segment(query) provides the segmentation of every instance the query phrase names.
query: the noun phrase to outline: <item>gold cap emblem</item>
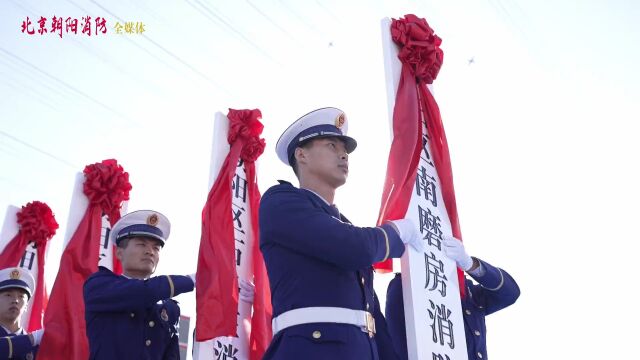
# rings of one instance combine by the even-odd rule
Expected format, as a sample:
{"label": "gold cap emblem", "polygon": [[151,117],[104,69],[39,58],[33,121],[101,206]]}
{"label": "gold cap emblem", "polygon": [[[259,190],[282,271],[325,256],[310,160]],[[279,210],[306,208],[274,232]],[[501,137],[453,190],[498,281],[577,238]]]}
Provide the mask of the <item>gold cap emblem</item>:
{"label": "gold cap emblem", "polygon": [[151,214],[153,215],[149,215],[147,219],[147,224],[152,226],[156,226],[158,222],[158,218],[157,214]]}
{"label": "gold cap emblem", "polygon": [[10,275],[10,279],[20,279],[20,274],[19,270],[15,269],[16,270],[11,271]]}
{"label": "gold cap emblem", "polygon": [[340,129],[344,124],[345,120],[345,116],[344,113],[340,113],[340,115],[336,118],[335,122],[335,126]]}

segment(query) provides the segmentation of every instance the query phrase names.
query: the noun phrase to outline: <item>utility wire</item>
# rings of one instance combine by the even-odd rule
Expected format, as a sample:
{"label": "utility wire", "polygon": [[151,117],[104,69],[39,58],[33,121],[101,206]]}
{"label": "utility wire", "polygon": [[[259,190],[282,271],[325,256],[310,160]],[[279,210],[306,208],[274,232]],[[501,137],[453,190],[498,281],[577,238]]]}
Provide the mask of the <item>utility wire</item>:
{"label": "utility wire", "polygon": [[0,134],[14,141],[39,153],[57,161],[60,163],[65,165],[75,170],[79,169],[79,166],[61,158],[51,153],[41,149],[27,142],[17,138],[14,136],[0,129]]}
{"label": "utility wire", "polygon": [[266,20],[292,40],[296,42],[297,44],[301,43],[293,37],[286,29],[282,27],[270,17],[249,0],[245,0],[255,11],[266,19]]}
{"label": "utility wire", "polygon": [[88,100],[98,105],[104,109],[116,115],[121,118],[131,122],[133,121],[123,114],[111,107],[105,104],[82,91],[78,89],[72,85],[57,77],[48,73],[37,66],[24,59],[1,47],[0,48],[0,53],[4,53],[8,57],[12,59],[16,60],[25,66],[36,71],[47,78],[50,79],[79,96]]}
{"label": "utility wire", "polygon": [[188,0],[185,1],[202,15],[213,23],[219,26],[222,24],[224,28],[233,33],[248,44],[265,57],[270,60],[279,65],[281,65],[271,56],[258,45],[245,36],[242,32],[238,30],[227,21],[217,14],[206,5],[199,0],[194,0],[202,9],[202,10],[196,6]]}
{"label": "utility wire", "polygon": [[[198,75],[228,95],[232,95],[226,88],[203,73],[177,55],[153,40],[147,35],[143,33],[141,36],[159,49],[166,54],[189,69],[194,73]],[[127,22],[100,4],[93,0],[89,0],[95,5],[123,23]]]}

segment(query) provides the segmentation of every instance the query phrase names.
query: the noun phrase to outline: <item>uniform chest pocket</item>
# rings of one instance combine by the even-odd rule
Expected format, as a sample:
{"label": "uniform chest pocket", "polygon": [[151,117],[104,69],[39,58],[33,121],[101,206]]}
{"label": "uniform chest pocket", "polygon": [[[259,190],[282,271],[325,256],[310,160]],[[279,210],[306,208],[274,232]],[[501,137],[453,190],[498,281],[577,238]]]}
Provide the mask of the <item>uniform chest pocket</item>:
{"label": "uniform chest pocket", "polygon": [[349,343],[354,330],[359,331],[355,326],[343,324],[337,324],[317,323],[315,324],[307,324],[295,326],[285,330],[286,332],[285,336],[292,339],[303,339],[310,342],[318,344],[339,343]]}

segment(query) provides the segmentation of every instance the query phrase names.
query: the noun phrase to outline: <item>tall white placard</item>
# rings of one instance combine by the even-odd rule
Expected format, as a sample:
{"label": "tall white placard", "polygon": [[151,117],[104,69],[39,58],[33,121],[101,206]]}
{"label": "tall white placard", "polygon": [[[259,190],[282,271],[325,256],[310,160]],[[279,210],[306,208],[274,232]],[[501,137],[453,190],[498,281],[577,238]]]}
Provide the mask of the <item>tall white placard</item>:
{"label": "tall white placard", "polygon": [[[236,271],[239,278],[251,280],[253,276],[252,267],[252,246],[253,232],[250,215],[251,211],[245,169],[241,158],[237,165],[235,175],[232,182],[231,195],[236,257]],[[204,342],[194,342],[193,355],[194,360],[215,359],[224,359],[245,360],[249,359],[249,338],[251,323],[251,303],[239,301],[237,312],[237,337],[220,337]],[[229,151],[229,145],[227,139],[229,128],[229,119],[223,114],[218,112],[215,117],[210,170],[209,189],[213,186],[222,165]]]}
{"label": "tall white placard", "polygon": [[[444,235],[451,235],[451,225],[444,203],[436,169],[431,157],[429,140],[424,118],[422,124],[422,149],[411,200],[405,217],[412,219],[419,228],[425,243],[425,252],[406,251],[401,259],[403,292],[409,360],[458,360],[467,358],[465,331],[460,299],[456,264],[443,253],[441,243]],[[391,20],[385,17],[382,21],[382,37],[390,122],[393,124],[393,112],[402,65],[398,57],[398,47],[392,40],[390,30]]]}

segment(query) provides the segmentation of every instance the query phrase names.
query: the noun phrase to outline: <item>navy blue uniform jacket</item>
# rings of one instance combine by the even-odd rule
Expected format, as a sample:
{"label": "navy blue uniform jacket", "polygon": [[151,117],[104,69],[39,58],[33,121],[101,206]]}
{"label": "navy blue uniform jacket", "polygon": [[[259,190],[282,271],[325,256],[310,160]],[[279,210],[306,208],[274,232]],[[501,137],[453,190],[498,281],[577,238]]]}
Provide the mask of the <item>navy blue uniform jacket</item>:
{"label": "navy blue uniform jacket", "polygon": [[269,276],[274,317],[293,309],[309,307],[338,307],[368,311],[374,315],[377,331],[376,336],[371,338],[357,326],[337,323],[318,323],[295,325],[276,333],[263,359],[293,359],[298,360],[339,359],[397,359],[373,287],[373,264],[387,257],[399,257],[404,251],[404,245],[392,225],[386,224],[378,228],[363,228],[354,226],[334,208],[312,192],[296,188],[285,181],[280,184],[272,187],[262,196],[259,213],[260,246]]}
{"label": "navy blue uniform jacket", "polygon": [[0,360],[9,359],[28,360],[35,359],[38,347],[33,345],[28,334],[22,335],[8,334],[2,326],[0,326]]}
{"label": "navy blue uniform jacket", "polygon": [[[479,284],[474,284],[469,278],[465,281],[467,289],[465,298],[461,300],[463,314],[468,356],[468,360],[475,359],[487,360],[485,316],[502,309],[514,303],[520,295],[519,287],[512,277],[505,271],[478,259],[486,271],[482,277],[473,277]],[[398,273],[388,286],[385,312],[390,332],[396,347],[396,351],[402,360],[408,359],[401,277]],[[423,341],[431,341],[429,338]]]}
{"label": "navy blue uniform jacket", "polygon": [[193,290],[194,286],[193,282],[188,276],[172,275],[152,277],[146,280],[133,279],[117,275],[101,266],[98,271],[90,276],[84,284],[84,294],[86,327],[90,350],[90,359],[129,359],[134,360],[179,359],[179,348],[177,331],[180,312],[179,305],[170,297]]}

